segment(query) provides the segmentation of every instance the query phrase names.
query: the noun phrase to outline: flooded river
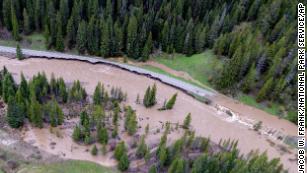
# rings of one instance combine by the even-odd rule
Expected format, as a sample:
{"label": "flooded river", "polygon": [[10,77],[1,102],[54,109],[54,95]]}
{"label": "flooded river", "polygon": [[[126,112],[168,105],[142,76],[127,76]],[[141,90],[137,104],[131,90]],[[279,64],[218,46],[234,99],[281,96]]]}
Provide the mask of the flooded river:
{"label": "flooded river", "polygon": [[[128,93],[127,103],[137,110],[137,117],[145,119],[139,122],[143,128],[148,122],[152,128],[160,126],[160,121],[164,122],[169,121],[173,123],[182,123],[185,117],[188,113],[192,114],[192,125],[195,130],[197,135],[208,137],[214,142],[218,142],[222,139],[232,139],[239,140],[238,146],[243,153],[247,153],[251,150],[258,150],[262,152],[267,151],[269,158],[279,157],[286,168],[291,172],[296,172],[296,161],[290,161],[295,158],[296,149],[287,149],[289,152],[282,152],[278,146],[282,146],[282,148],[286,148],[281,141],[270,139],[269,135],[260,135],[249,128],[248,122],[258,121],[262,121],[264,126],[271,129],[272,133],[277,131],[285,135],[296,135],[296,126],[287,121],[279,119],[262,111],[237,102],[232,99],[219,94],[213,100],[214,104],[221,105],[235,112],[237,119],[231,120],[224,114],[219,112],[214,105],[206,105],[196,100],[182,92],[174,88],[148,78],[144,76],[137,75],[120,69],[100,64],[94,65],[87,63],[76,61],[53,60],[41,59],[30,59],[22,61],[0,57],[0,66],[6,66],[13,74],[18,82],[21,71],[28,79],[39,72],[44,71],[49,78],[53,72],[56,77],[63,77],[65,81],[70,83],[77,79],[81,81],[87,92],[91,95],[99,81],[103,83],[108,90],[113,86],[121,87],[123,91]],[[72,147],[81,152],[65,152],[65,157],[69,158],[90,160],[105,165],[114,165],[113,161],[106,158],[93,158],[90,154],[82,155],[84,147],[74,147],[70,137],[65,136],[61,139],[53,139],[50,135],[49,129],[31,129],[25,133],[25,140],[30,141],[36,141],[35,145],[52,153],[61,155],[62,150],[71,151]],[[147,86],[157,83],[157,100],[158,104],[152,108],[146,109],[141,105],[135,103],[138,93],[142,98]],[[177,100],[173,110],[159,112],[157,109],[161,107],[165,99],[170,98],[174,93],[178,93]],[[49,145],[52,141],[64,147],[57,147],[50,149]]]}

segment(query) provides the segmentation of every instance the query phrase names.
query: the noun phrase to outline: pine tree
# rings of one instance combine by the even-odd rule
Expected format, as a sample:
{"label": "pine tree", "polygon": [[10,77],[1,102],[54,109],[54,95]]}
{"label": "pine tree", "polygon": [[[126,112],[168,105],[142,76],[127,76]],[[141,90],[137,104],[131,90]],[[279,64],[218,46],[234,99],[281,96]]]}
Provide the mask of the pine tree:
{"label": "pine tree", "polygon": [[[98,53],[99,51],[99,41],[98,26],[97,28],[98,23],[96,21],[95,16],[92,16],[89,22],[88,30],[87,30],[88,48],[88,52],[93,55]],[[98,1],[96,0],[92,0],[89,2],[94,1]]]}
{"label": "pine tree", "polygon": [[154,106],[156,103],[156,93],[157,91],[156,84],[154,84],[150,93],[149,100],[150,106]]}
{"label": "pine tree", "polygon": [[16,41],[19,41],[21,38],[19,34],[19,26],[18,21],[16,15],[16,13],[13,3],[11,5],[11,14],[12,20],[11,18],[12,23],[12,27],[13,31],[12,32],[13,36]]}
{"label": "pine tree", "polygon": [[263,86],[258,93],[256,100],[258,102],[260,102],[267,98],[269,98],[270,94],[269,93],[271,90],[273,86],[273,78],[269,78],[271,79],[267,80]]}
{"label": "pine tree", "polygon": [[91,153],[94,157],[95,156],[98,154],[98,150],[96,145],[94,145],[91,151]]}
{"label": "pine tree", "polygon": [[22,106],[21,108],[19,103],[18,105],[13,95],[13,97],[9,97],[8,105],[7,110],[7,121],[10,126],[10,127],[14,128],[18,128],[22,126],[23,124],[24,119],[24,115],[22,110]]}
{"label": "pine tree", "polygon": [[134,15],[129,18],[129,22],[127,32],[127,47],[126,45],[127,51],[127,55],[132,58],[137,59],[139,54],[137,44],[137,39],[138,33],[137,35],[138,29],[138,25],[136,17]]}
{"label": "pine tree", "polygon": [[103,23],[104,23],[102,27],[102,32],[101,37],[102,35],[101,42],[101,46],[100,44],[101,51],[101,55],[106,57],[110,56],[110,51],[111,53],[110,46],[110,41],[111,43],[110,37],[111,33],[110,35],[110,27],[111,27],[109,22],[104,20]]}
{"label": "pine tree", "polygon": [[152,165],[149,169],[148,173],[157,173],[157,169],[155,165]]}
{"label": "pine tree", "polygon": [[25,99],[29,99],[29,91],[28,84],[23,74],[24,73],[21,73],[21,77],[19,78],[21,78],[21,82],[20,83],[19,88],[21,92],[22,97]]}
{"label": "pine tree", "polygon": [[77,36],[76,44],[78,52],[82,54],[85,53],[85,52],[87,48],[87,31],[86,22],[84,21],[82,21],[79,25],[78,27]]}
{"label": "pine tree", "polygon": [[12,22],[11,11],[12,1],[10,0],[3,0],[2,9],[3,16],[3,20],[5,25],[8,30],[12,30]]}
{"label": "pine tree", "polygon": [[247,74],[247,75],[243,81],[243,83],[241,87],[242,87],[242,91],[245,93],[248,93],[253,87],[255,83],[256,70],[254,64],[251,68],[250,66],[250,69],[248,73]]}
{"label": "pine tree", "polygon": [[75,42],[76,30],[75,26],[74,25],[74,21],[72,16],[68,21],[67,27],[66,30],[67,36],[66,34],[67,46],[70,50],[72,48]]}
{"label": "pine tree", "polygon": [[96,87],[94,92],[93,99],[93,103],[96,105],[101,105],[103,100],[103,94],[104,90],[103,92],[103,87],[100,82],[99,82]]}
{"label": "pine tree", "polygon": [[51,41],[50,36],[50,32],[49,27],[46,23],[44,26],[44,31],[45,45],[46,49],[50,49],[51,45],[50,44]]}
{"label": "pine tree", "polygon": [[129,168],[130,162],[128,157],[126,153],[123,153],[123,154],[120,159],[118,165],[118,169],[121,171],[125,171]]}
{"label": "pine tree", "polygon": [[101,128],[98,129],[97,137],[99,142],[99,143],[103,144],[107,144],[108,142],[108,133],[106,128],[101,127]]}
{"label": "pine tree", "polygon": [[65,83],[63,79],[64,78],[59,78],[57,82],[58,83],[59,91],[59,96],[62,102],[65,103],[67,102],[68,96],[68,95]]}
{"label": "pine tree", "polygon": [[76,142],[80,141],[82,137],[82,133],[80,128],[77,124],[77,127],[76,125],[73,131],[72,137],[75,142]]}
{"label": "pine tree", "polygon": [[121,159],[121,155],[122,157],[127,151],[125,144],[122,140],[121,142],[119,142],[116,146],[114,153],[114,155],[115,159],[119,161]]}
{"label": "pine tree", "polygon": [[24,7],[23,13],[23,17],[24,21],[23,26],[24,34],[28,35],[29,34],[31,33],[31,27],[30,18],[28,14],[26,9]]}
{"label": "pine tree", "polygon": [[138,127],[137,126],[137,122],[136,118],[137,118],[134,111],[133,111],[128,121],[128,123],[127,130],[129,135],[134,135],[136,132]]}
{"label": "pine tree", "polygon": [[142,61],[147,61],[149,58],[149,56],[152,50],[153,45],[152,44],[152,34],[150,33],[145,44],[142,54]]}
{"label": "pine tree", "polygon": [[16,51],[16,56],[18,60],[23,60],[24,59],[22,51],[19,44],[17,44]]}
{"label": "pine tree", "polygon": [[143,100],[143,103],[145,107],[149,107],[149,103],[150,93],[151,90],[150,85],[146,90]]}
{"label": "pine tree", "polygon": [[60,23],[63,25],[61,25],[63,33],[64,33],[66,28],[65,27],[68,21],[69,15],[69,5],[68,0],[60,0],[60,7],[59,11],[61,18],[62,22]]}
{"label": "pine tree", "polygon": [[9,98],[10,97],[14,97],[15,95],[16,90],[15,85],[14,79],[13,78],[11,74],[10,73],[6,73],[3,80],[2,85],[2,96],[5,103],[7,103]]}
{"label": "pine tree", "polygon": [[168,109],[172,109],[176,101],[177,93],[173,95],[170,100],[166,103],[165,108]]}
{"label": "pine tree", "polygon": [[169,29],[170,27],[168,21],[166,21],[163,26],[162,33],[161,32],[162,36],[161,41],[162,50],[166,52],[169,45]]}
{"label": "pine tree", "polygon": [[115,56],[122,55],[124,46],[123,43],[124,45],[124,35],[122,27],[120,24],[120,22],[116,21],[114,25],[114,38],[113,38],[115,43],[114,43],[113,48],[113,50],[114,48],[113,53]]}
{"label": "pine tree", "polygon": [[56,40],[56,44],[55,49],[58,51],[64,51],[64,41],[62,31],[62,17],[58,11],[56,18],[57,28]]}
{"label": "pine tree", "polygon": [[184,160],[179,158],[175,158],[177,159],[173,160],[169,168],[168,173],[184,173],[185,171],[185,169]]}
{"label": "pine tree", "polygon": [[34,126],[41,128],[43,127],[43,126],[42,109],[40,103],[33,99],[32,98],[29,110],[30,112],[30,118],[31,122],[35,125]]}
{"label": "pine tree", "polygon": [[136,156],[139,158],[144,158],[149,149],[148,148],[145,142],[145,136],[142,136],[141,139],[140,143],[138,145],[136,152]]}
{"label": "pine tree", "polygon": [[189,113],[186,117],[183,124],[183,128],[185,129],[189,129],[191,121],[191,113]]}

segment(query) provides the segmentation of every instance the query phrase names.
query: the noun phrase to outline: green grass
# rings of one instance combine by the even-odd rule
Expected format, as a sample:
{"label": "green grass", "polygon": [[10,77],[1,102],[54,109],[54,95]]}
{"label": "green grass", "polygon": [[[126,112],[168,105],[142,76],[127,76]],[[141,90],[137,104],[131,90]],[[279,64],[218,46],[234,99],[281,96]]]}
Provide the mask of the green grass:
{"label": "green grass", "polygon": [[[19,43],[20,44],[22,48],[27,48],[37,50],[46,50],[45,43],[45,39],[43,35],[44,34],[34,33],[30,35],[20,35],[22,36],[22,40]],[[0,40],[0,45],[5,46],[16,47],[18,43],[18,42],[14,40]]]}
{"label": "green grass", "polygon": [[280,115],[280,111],[281,107],[279,104],[273,103],[269,106],[264,105],[260,103],[256,102],[255,98],[252,96],[244,94],[239,94],[237,98],[239,101],[245,104],[255,107],[264,111],[273,115]]}
{"label": "green grass", "polygon": [[212,90],[211,88],[205,85],[200,85],[200,84],[190,80],[187,80],[183,78],[176,76],[165,71],[157,67],[152,66],[148,65],[144,65],[143,67],[142,65],[142,68],[155,72],[161,74],[163,74],[170,77],[186,82],[199,87],[204,89],[211,90]]}
{"label": "green grass", "polygon": [[119,173],[116,171],[99,165],[92,162],[82,161],[70,160],[72,161],[66,161],[58,163],[49,164],[43,165],[31,165],[19,171],[18,173]]}
{"label": "green grass", "polygon": [[169,67],[178,71],[183,71],[187,72],[190,76],[204,84],[208,86],[210,86],[209,81],[213,76],[212,77],[212,72],[216,70],[216,68],[220,68],[222,66],[222,62],[215,56],[211,50],[208,50],[203,53],[199,54],[196,54],[190,57],[184,56],[186,55],[176,54],[174,58],[169,58],[169,55],[164,55],[157,57],[154,58],[154,60]]}
{"label": "green grass", "polygon": [[[214,86],[209,83],[210,79],[215,77],[217,69],[222,68],[223,62],[214,54],[212,50],[208,50],[203,53],[194,55],[190,57],[184,56],[186,55],[177,54],[171,59],[170,55],[164,54],[160,56],[152,58],[153,60],[165,65],[168,67],[178,71],[182,71],[187,72],[190,76],[198,81],[204,85],[200,85],[194,82],[185,80],[179,77],[179,79],[201,87],[207,89]],[[276,103],[272,103],[268,106],[261,103],[257,103],[254,97],[249,95],[243,94],[239,94],[236,99],[243,103],[262,110],[273,115],[280,115],[282,106]],[[178,77],[172,75],[158,68],[154,67],[144,67],[147,69],[159,73],[165,74],[178,79]]]}

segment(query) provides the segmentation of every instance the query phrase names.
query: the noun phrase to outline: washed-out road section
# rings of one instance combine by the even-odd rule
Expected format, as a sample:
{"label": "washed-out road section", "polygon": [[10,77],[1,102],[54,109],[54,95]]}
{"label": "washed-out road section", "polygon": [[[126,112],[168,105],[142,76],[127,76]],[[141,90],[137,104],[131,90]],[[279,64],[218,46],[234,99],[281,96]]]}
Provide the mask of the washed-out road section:
{"label": "washed-out road section", "polygon": [[[88,62],[94,64],[100,63],[117,67],[134,73],[150,77],[151,78],[161,81],[161,82],[181,90],[192,96],[198,96],[202,97],[209,98],[215,95],[215,93],[201,88],[185,82],[167,76],[162,74],[157,73],[138,67],[126,64],[111,61],[101,58],[103,57],[82,56],[70,54],[56,52],[46,51],[42,51],[26,49],[22,49],[22,51],[23,55],[34,58],[36,57],[39,58],[45,58],[43,57],[49,58],[69,60],[75,60]],[[15,54],[16,52],[16,48],[3,46],[0,46],[0,52],[5,53]]]}
{"label": "washed-out road section", "polygon": [[[84,59],[86,57],[52,52],[47,52],[35,51],[23,49],[23,53],[31,58],[21,61],[4,57],[0,57],[0,67],[6,66],[11,73],[18,79],[21,72],[23,72],[27,79],[40,72],[44,71],[49,79],[52,73],[57,77],[63,77],[66,82],[71,83],[75,80],[80,80],[87,91],[90,95],[94,92],[95,87],[98,82],[103,82],[109,91],[111,86],[119,86],[128,94],[128,98],[125,104],[130,105],[136,110],[139,121],[138,123],[142,128],[139,130],[143,130],[146,125],[150,123],[150,128],[154,129],[161,126],[160,122],[182,123],[185,117],[188,113],[192,113],[192,120],[191,124],[197,135],[202,136],[209,137],[213,142],[218,143],[220,139],[232,139],[240,141],[238,146],[242,153],[246,154],[252,150],[266,151],[270,158],[280,158],[285,167],[291,172],[295,172],[296,168],[295,156],[296,150],[283,145],[282,141],[268,137],[273,133],[278,132],[292,136],[296,136],[296,126],[289,122],[266,113],[262,111],[237,102],[230,98],[217,93],[213,93],[191,86],[194,89],[188,90],[173,85],[177,83],[167,83],[161,78],[157,78],[156,75],[164,77],[164,75],[153,73],[148,71],[124,64],[106,61],[103,59],[94,58]],[[36,141],[35,146],[54,154],[65,152],[66,158],[79,159],[85,159],[97,162],[101,164],[108,165],[105,160],[101,159],[90,158],[90,154],[84,154],[84,148],[80,147],[72,152],[69,151],[75,144],[71,142],[71,138],[65,138],[61,140],[50,135],[50,133],[45,133],[49,129],[33,129],[25,133],[25,141]],[[143,94],[147,87],[155,82],[158,88],[157,97],[158,104],[151,109],[147,109],[140,104],[135,103],[138,94]],[[268,136],[259,134],[243,124],[249,120],[254,121],[262,121],[264,126],[268,127]],[[163,101],[171,97],[173,93],[178,93],[176,104],[172,110],[166,111],[158,111],[157,109],[162,106]],[[196,100],[187,95],[188,91],[193,93],[209,97],[213,100],[213,105],[207,105]],[[15,54],[15,48],[0,47],[0,52],[11,54]],[[231,117],[225,113],[225,108],[229,108],[236,115]],[[50,141],[60,144],[54,150],[49,147]],[[160,136],[154,135],[148,140],[153,141],[158,141]],[[171,81],[177,81],[180,85],[185,83],[165,76],[165,78]],[[178,133],[170,136],[172,138],[178,138]],[[84,63],[80,61],[85,61],[91,63]],[[188,89],[190,84],[186,84]],[[153,79],[161,81],[160,83]],[[89,64],[93,63],[97,65]]]}

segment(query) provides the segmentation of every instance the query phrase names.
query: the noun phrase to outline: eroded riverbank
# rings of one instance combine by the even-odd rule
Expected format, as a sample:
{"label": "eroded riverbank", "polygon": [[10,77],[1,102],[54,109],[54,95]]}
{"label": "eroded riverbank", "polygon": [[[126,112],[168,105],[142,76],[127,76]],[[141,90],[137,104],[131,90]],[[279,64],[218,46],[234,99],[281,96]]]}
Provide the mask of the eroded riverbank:
{"label": "eroded riverbank", "polygon": [[[214,106],[206,105],[194,99],[181,91],[154,80],[119,69],[109,66],[100,64],[94,65],[77,61],[50,60],[44,59],[29,59],[22,61],[0,57],[0,65],[5,66],[12,72],[17,81],[19,80],[19,75],[22,71],[28,79],[38,72],[44,71],[49,78],[53,72],[57,76],[63,77],[65,81],[70,83],[75,80],[79,79],[89,94],[92,94],[98,81],[102,81],[108,90],[112,86],[117,86],[122,88],[124,92],[128,92],[128,99],[126,103],[130,105],[137,110],[137,116],[146,120],[139,122],[141,126],[145,126],[149,122],[152,128],[159,127],[161,122],[169,121],[173,123],[181,122],[190,111],[192,115],[192,125],[195,130],[197,135],[210,137],[212,141],[218,143],[220,139],[239,139],[239,147],[243,153],[247,153],[251,150],[259,149],[262,152],[267,151],[269,158],[280,157],[286,168],[289,168],[290,172],[295,172],[296,168],[296,162],[290,160],[295,158],[295,149],[287,149],[291,153],[281,151],[278,145],[285,147],[280,141],[275,140],[273,145],[265,135],[260,135],[256,132],[252,130],[247,126],[241,124],[236,121],[230,121],[228,116],[219,112]],[[277,131],[281,131],[286,135],[296,135],[296,126],[284,120],[281,120],[264,112],[236,102],[226,97],[218,96],[212,100],[234,111],[241,117],[251,119],[254,121],[262,121],[264,126],[268,126]],[[157,96],[158,105],[150,109],[146,109],[141,105],[136,104],[135,101],[138,94],[142,97],[147,86],[157,83],[158,92]],[[157,110],[163,104],[164,100],[168,98],[177,91],[178,95],[177,101],[173,110],[161,112]],[[39,130],[29,131],[30,134],[24,134],[33,137],[46,135]],[[37,146],[45,150],[45,145],[37,143]]]}

